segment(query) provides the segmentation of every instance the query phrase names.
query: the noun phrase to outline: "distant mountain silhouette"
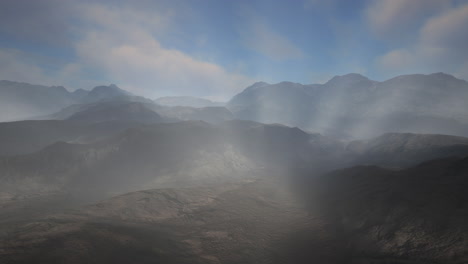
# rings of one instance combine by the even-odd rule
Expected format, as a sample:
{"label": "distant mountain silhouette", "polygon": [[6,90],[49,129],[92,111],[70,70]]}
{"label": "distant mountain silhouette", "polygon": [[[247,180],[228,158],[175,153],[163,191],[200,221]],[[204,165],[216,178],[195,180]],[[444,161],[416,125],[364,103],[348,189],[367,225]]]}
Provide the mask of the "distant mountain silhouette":
{"label": "distant mountain silhouette", "polygon": [[437,73],[428,75],[417,74],[400,76],[381,82],[373,81],[359,74],[349,74],[341,76],[336,76],[324,84],[305,85],[288,82],[282,82],[277,84],[257,83],[246,89],[232,98],[228,103],[228,108],[234,113],[237,118],[269,123],[280,123],[343,138],[363,138],[377,136],[386,132],[402,132],[468,135],[468,105],[464,102],[468,101],[468,82],[443,73]]}
{"label": "distant mountain silhouette", "polygon": [[151,100],[136,96],[113,85],[107,86],[97,86],[90,91],[79,89],[73,92],[67,91],[64,87],[58,86],[49,87],[40,85],[7,81],[0,81],[0,121],[8,121],[30,119],[36,119],[56,112],[64,108],[74,104],[92,103],[102,101],[117,100],[151,102]]}
{"label": "distant mountain silhouette", "polygon": [[[76,104],[66,107],[59,111],[51,115],[45,116],[38,118],[46,120],[51,119],[65,120],[69,119],[73,120],[84,119],[99,121],[126,120],[130,120],[149,123],[186,121],[191,120],[199,120],[211,123],[218,123],[229,120],[234,118],[231,112],[226,107],[203,107],[199,108],[179,106],[161,106],[151,101],[143,100],[134,97],[128,98],[115,97],[106,101],[102,101],[95,103]],[[161,116],[157,119],[155,115]]]}
{"label": "distant mountain silhouette", "polygon": [[199,120],[211,123],[218,123],[234,119],[233,115],[227,108],[219,106],[215,106],[203,107],[200,108],[196,107],[186,107],[182,106],[166,107],[152,107],[156,112],[164,117],[169,120],[185,121],[190,120]]}
{"label": "distant mountain silhouette", "polygon": [[[436,73],[428,75],[418,74],[400,76],[381,82],[374,81],[358,74],[350,74],[334,77],[324,84],[305,85],[289,82],[274,84],[259,82],[254,84],[232,98],[227,104],[228,109],[234,114],[233,118],[256,121],[264,123],[279,123],[344,139],[360,139],[373,137],[389,132],[402,132],[444,134],[468,136],[468,118],[465,114],[468,110],[468,82],[443,73]],[[153,104],[151,100],[131,94],[114,85],[106,86],[98,86],[89,91],[81,89],[70,93],[64,87],[50,87],[5,81],[0,81],[0,88],[0,121],[30,119],[64,118],[60,110],[70,113],[80,109],[74,104],[84,104],[115,101],[126,101]],[[183,97],[165,97],[155,100],[170,120],[191,120],[198,119],[211,122],[232,119],[227,111],[220,108],[219,115],[213,114],[216,109],[192,110],[182,107],[192,107],[197,108],[219,106],[219,104],[201,98]],[[154,106],[152,110],[163,116],[165,114],[159,113]],[[206,112],[214,110],[207,118]],[[164,108],[174,106],[178,108]],[[57,116],[51,116],[55,112]]]}
{"label": "distant mountain silhouette", "polygon": [[169,96],[165,97],[161,97],[155,100],[154,100],[157,104],[165,106],[179,106],[194,107],[199,108],[204,107],[208,107],[223,106],[224,104],[225,103],[218,102],[214,102],[206,99],[188,96]]}
{"label": "distant mountain silhouette", "polygon": [[78,96],[69,92],[63,87],[49,87],[9,81],[0,81],[0,121],[16,120],[20,120],[39,115],[52,113],[78,101],[80,96]]}
{"label": "distant mountain silhouette", "polygon": [[84,101],[89,102],[94,102],[103,100],[114,97],[128,96],[132,95],[128,92],[121,89],[114,84],[112,84],[108,86],[99,86],[95,87],[90,91],[86,94]]}
{"label": "distant mountain silhouette", "polygon": [[132,121],[146,123],[156,123],[164,121],[159,115],[144,104],[139,102],[103,102],[86,107],[86,109],[77,112],[68,117],[67,120],[78,121],[92,122],[94,123],[108,121]]}

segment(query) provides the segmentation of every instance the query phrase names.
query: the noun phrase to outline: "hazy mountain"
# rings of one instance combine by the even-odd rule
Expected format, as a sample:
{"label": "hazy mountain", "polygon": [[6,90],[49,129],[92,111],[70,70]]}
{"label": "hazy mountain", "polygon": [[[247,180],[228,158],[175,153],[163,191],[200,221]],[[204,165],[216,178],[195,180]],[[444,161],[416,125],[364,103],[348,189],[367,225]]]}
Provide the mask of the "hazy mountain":
{"label": "hazy mountain", "polygon": [[95,87],[90,91],[86,94],[85,102],[86,101],[98,101],[114,97],[127,96],[131,95],[130,93],[121,89],[114,84],[112,84],[108,86],[99,86]]}
{"label": "hazy mountain", "polygon": [[139,102],[104,102],[96,104],[90,105],[84,109],[76,112],[67,118],[67,120],[89,122],[98,123],[96,122],[113,121],[132,121],[146,123],[156,123],[164,121],[159,115],[144,104]]}
{"label": "hazy mountain", "polygon": [[443,135],[420,134],[402,133],[388,133],[370,140],[354,141],[349,143],[346,148],[349,151],[356,154],[353,164],[358,164],[362,165],[367,164],[392,167],[404,167],[413,166],[425,161],[447,157],[463,157],[468,156],[468,138],[462,137]]}
{"label": "hazy mountain", "polygon": [[[327,135],[342,138],[367,138],[390,132],[436,133],[468,136],[468,119],[464,113],[468,110],[465,102],[468,97],[468,83],[443,73],[426,75],[419,74],[399,76],[383,82],[373,81],[359,74],[349,74],[335,77],[324,84],[303,85],[298,83],[284,82],[276,84],[256,83],[232,98],[227,105],[237,118],[268,123],[279,123],[321,133]],[[96,87],[90,91],[80,90],[71,93],[62,87],[49,87],[2,81],[0,88],[1,98],[5,101],[2,105],[4,119],[22,119],[34,116],[38,119],[61,119],[84,109],[84,106],[74,106],[74,104],[85,104],[101,102],[122,101],[141,102],[147,104],[154,104],[151,100],[133,95],[113,85]],[[168,120],[200,120],[215,122],[232,119],[229,112],[222,108],[205,108],[201,110],[184,107],[154,106],[150,108]],[[204,99],[185,97],[158,98],[158,103],[169,105],[191,105],[195,106],[210,105]]]}
{"label": "hazy mountain", "polygon": [[83,101],[86,96],[88,95],[89,91],[87,90],[82,89],[78,89],[74,91],[73,90],[72,94],[76,100],[77,99],[79,101]]}
{"label": "hazy mountain", "polygon": [[[42,117],[39,119],[56,119],[60,120],[73,119],[88,115],[97,115],[93,118],[97,121],[109,121],[117,119],[122,120],[129,120],[149,122],[172,122],[192,120],[199,120],[211,123],[218,123],[234,119],[233,115],[229,110],[224,107],[203,107],[199,108],[176,106],[172,107],[159,105],[147,99],[136,97],[115,97],[108,100],[94,103],[77,104],[66,107],[54,114]],[[159,114],[160,118],[149,118],[149,115]]]}
{"label": "hazy mountain", "polygon": [[0,121],[19,120],[35,116],[53,113],[64,107],[77,102],[78,98],[61,86],[57,87],[57,86],[50,87],[39,85],[34,85],[26,83],[13,82],[3,80],[5,81],[0,81]]}
{"label": "hazy mountain", "polygon": [[111,122],[92,123],[56,120],[34,120],[30,121],[21,121],[0,123],[0,156],[25,154],[35,152],[49,145],[59,141],[74,143],[88,143],[97,141],[106,138],[111,137],[129,128],[140,125],[140,123],[115,121]]}
{"label": "hazy mountain", "polygon": [[231,120],[235,117],[233,115],[227,108],[218,106],[219,107],[203,107],[199,108],[191,107],[176,106],[172,107],[160,107],[155,109],[155,111],[164,117],[169,120],[177,120],[181,121],[194,120],[200,120],[211,123],[219,123],[225,121]]}
{"label": "hazy mountain", "polygon": [[223,106],[224,104],[225,103],[218,102],[214,102],[206,99],[188,96],[169,96],[167,97],[161,97],[155,100],[154,100],[157,104],[165,106],[182,106],[199,108],[202,107],[208,107]]}
{"label": "hazy mountain", "polygon": [[[313,170],[317,173],[337,168],[359,164],[370,164],[395,167],[406,167],[434,158],[468,155],[468,138],[436,135],[390,134],[367,141],[357,141],[346,144],[318,134],[313,134],[282,125],[268,125],[247,121],[234,120],[214,125],[199,121],[142,125],[146,122],[132,120],[94,123],[92,119],[82,121],[26,121],[1,124],[0,129],[3,134],[0,142],[4,155],[27,153],[31,154],[4,158],[0,171],[9,172],[0,177],[10,184],[40,186],[35,191],[40,191],[45,182],[57,189],[66,190],[70,187],[89,191],[96,194],[116,191],[120,192],[159,186],[182,186],[201,185],[212,182],[223,182],[245,178],[256,178],[265,169],[271,169],[279,172],[291,169]],[[44,169],[58,169],[54,172],[39,173]],[[56,153],[58,159],[50,157],[49,153]],[[52,145],[38,152],[33,152],[50,144]],[[53,144],[58,141],[68,141],[68,143]],[[35,162],[45,157],[47,162]],[[62,160],[71,157],[69,163]],[[57,168],[54,163],[61,163]],[[16,163],[19,159],[24,163]]]}
{"label": "hazy mountain", "polygon": [[[58,112],[42,117],[55,120],[0,122],[0,263],[78,263],[94,261],[104,263],[303,263],[460,263],[466,261],[467,219],[465,194],[467,167],[468,138],[436,134],[388,133],[369,139],[347,142],[328,135],[343,137],[372,135],[384,131],[441,131],[461,135],[465,128],[462,103],[466,83],[444,74],[402,76],[383,82],[375,82],[355,73],[333,78],[324,85],[304,85],[287,82],[276,84],[256,83],[232,99],[228,109],[221,107],[164,106],[130,94],[113,85],[97,87],[90,92],[83,90],[63,93],[73,99]],[[249,120],[235,120],[231,110],[238,117],[269,122],[265,124]],[[339,169],[357,165],[377,165],[394,169],[365,166]],[[450,97],[439,92],[442,88],[449,90]],[[453,108],[440,104],[438,100],[451,103]],[[79,208],[84,202],[93,204]]]}
{"label": "hazy mountain", "polygon": [[306,91],[306,86],[300,84],[288,82],[284,82],[271,85],[264,83],[257,83],[247,88],[242,92],[231,99],[228,104],[228,108],[234,113],[237,118],[262,122],[267,123],[280,123],[288,125],[297,125],[305,122],[304,118],[309,116],[313,106]]}
{"label": "hazy mountain", "polygon": [[[344,145],[316,134],[309,134],[299,129],[278,125],[265,125],[257,123],[253,126],[245,125],[243,121],[230,122],[215,126],[203,122],[189,121],[185,122],[149,125],[133,125],[133,128],[104,140],[87,144],[56,143],[40,151],[25,155],[0,158],[0,171],[6,172],[0,176],[0,181],[11,190],[16,185],[33,192],[41,192],[44,186],[65,191],[78,192],[86,191],[90,194],[104,196],[111,192],[123,192],[145,188],[167,186],[196,186],[216,182],[228,182],[245,178],[255,179],[262,175],[265,167],[280,171],[296,166],[318,170],[329,169],[345,163],[346,157],[343,153]],[[100,132],[97,128],[109,126],[105,123],[99,123],[92,126],[81,126],[71,122],[76,127],[56,129],[56,141],[67,136],[71,138],[75,132],[83,135],[92,131],[96,134]],[[62,127],[70,121],[51,121]],[[51,142],[53,138],[45,138]]]}
{"label": "hazy mountain", "polygon": [[184,185],[192,183],[203,184],[205,179],[220,178],[254,168],[251,162],[236,150],[229,142],[225,142],[219,130],[205,123],[197,122],[166,124],[138,127],[133,128],[119,135],[103,141],[90,144],[81,145],[65,143],[56,143],[36,153],[21,156],[5,157],[0,170],[4,172],[1,178],[2,183],[16,183],[26,189],[27,182],[32,192],[42,192],[42,186],[51,186],[56,189],[77,191],[81,192],[87,190],[91,193],[104,195],[111,191],[125,191],[166,184],[177,184]]}
{"label": "hazy mountain", "polygon": [[296,127],[289,127],[277,124],[264,124],[246,121],[233,120],[222,124],[228,136],[251,157],[276,170],[288,170],[289,168],[302,167],[312,168],[315,170],[324,170],[339,166],[346,163],[349,158],[345,150],[345,145],[341,142],[318,134],[308,133]]}
{"label": "hazy mountain", "polygon": [[344,138],[366,138],[389,132],[437,133],[441,134],[468,135],[468,119],[466,115],[468,108],[466,101],[468,97],[468,83],[447,74],[436,73],[428,75],[419,74],[399,76],[383,82],[373,81],[359,74],[351,74],[335,77],[324,84],[305,85],[287,82],[270,85],[265,83],[257,83],[235,96],[228,102],[228,106],[238,118],[270,123],[281,123]]}
{"label": "hazy mountain", "polygon": [[87,92],[86,96],[81,100],[81,103],[86,103],[107,102],[136,102],[147,103],[149,104],[154,102],[147,98],[135,95],[131,93],[120,88],[114,84],[112,84],[108,86],[100,86],[94,87],[91,91]]}
{"label": "hazy mountain", "polygon": [[62,86],[56,86],[50,87],[25,83],[6,81],[0,81],[0,121],[7,121],[31,119],[41,119],[48,118],[50,114],[56,113],[62,109],[75,104],[79,104],[92,103],[102,101],[132,101],[149,103],[153,101],[148,99],[134,95],[121,89],[115,85],[105,86],[97,86],[90,91],[79,89],[73,92],[69,92]]}

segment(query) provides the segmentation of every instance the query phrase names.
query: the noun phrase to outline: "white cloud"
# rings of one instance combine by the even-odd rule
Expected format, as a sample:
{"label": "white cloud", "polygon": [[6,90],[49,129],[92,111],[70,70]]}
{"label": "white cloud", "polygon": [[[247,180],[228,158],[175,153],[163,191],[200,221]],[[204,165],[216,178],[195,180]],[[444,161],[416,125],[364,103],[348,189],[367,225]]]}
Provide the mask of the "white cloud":
{"label": "white cloud", "polygon": [[301,58],[303,56],[303,52],[297,47],[288,39],[276,32],[272,29],[265,23],[259,20],[256,20],[249,24],[247,30],[241,32],[245,46],[268,57],[278,60],[293,59]]}
{"label": "white cloud", "polygon": [[412,56],[412,55],[408,50],[404,49],[395,49],[397,50],[393,50],[378,58],[378,62],[383,68],[388,69],[395,69],[402,68],[408,66],[410,66],[413,61]]}
{"label": "white cloud", "polygon": [[0,80],[7,80],[52,86],[65,86],[71,90],[73,90],[80,87],[87,88],[95,86],[99,84],[99,82],[85,78],[82,69],[80,65],[73,63],[61,65],[58,70],[46,70],[47,66],[53,58],[39,56],[21,51],[16,49],[0,49],[0,76]]}
{"label": "white cloud", "polygon": [[[97,85],[114,83],[127,90],[151,98],[167,95],[194,95],[219,100],[225,100],[249,85],[254,81],[247,77],[227,70],[213,62],[206,62],[204,57],[195,57],[181,51],[164,47],[159,40],[164,38],[167,34],[173,34],[174,18],[180,16],[179,12],[190,12],[172,9],[172,6],[157,2],[142,2],[130,5],[123,3],[110,5],[106,2],[74,2],[66,1],[59,10],[72,11],[60,16],[50,16],[39,20],[41,28],[39,33],[44,30],[45,24],[63,24],[64,34],[74,37],[67,43],[75,43],[70,47],[74,52],[74,58],[67,61],[27,53],[14,49],[0,49],[0,79],[6,79],[48,85],[63,85],[72,90],[76,88],[91,88]],[[10,6],[20,6],[12,1]],[[58,0],[46,0],[52,4]],[[35,22],[28,20],[26,24]],[[10,30],[14,30],[14,23]]]}
{"label": "white cloud", "polygon": [[462,56],[466,54],[459,54],[457,52],[468,51],[468,4],[461,7],[452,9],[440,15],[429,20],[424,26],[421,31],[421,38],[420,43],[430,47],[447,49],[448,52],[454,52]]}
{"label": "white cloud", "polygon": [[166,28],[168,20],[156,18],[158,14],[152,14],[147,18],[145,13],[136,13],[130,10],[111,9],[104,6],[92,6],[87,8],[86,16],[92,25],[92,29],[87,31],[84,37],[77,43],[76,48],[80,63],[89,68],[98,70],[109,79],[132,92],[150,97],[155,97],[165,95],[188,95],[201,96],[213,99],[225,99],[247,86],[253,81],[249,78],[235,73],[230,73],[220,66],[216,64],[198,60],[178,50],[165,48],[160,43],[154,36],[158,34],[158,30]]}
{"label": "white cloud", "polygon": [[450,6],[450,0],[373,0],[369,5],[365,11],[365,15],[369,26],[373,33],[380,37],[387,39],[401,39],[404,35],[411,34],[414,28],[420,26],[428,16],[435,14],[441,10]]}
{"label": "white cloud", "polygon": [[447,10],[427,20],[421,27],[414,43],[405,48],[395,49],[388,52],[377,59],[377,63],[382,70],[387,71],[396,71],[396,73],[409,72],[418,69],[418,71],[431,72],[443,71],[455,74],[461,78],[468,79],[468,72],[464,70],[468,59],[468,31],[465,29],[468,24],[468,3],[463,6],[455,7]]}
{"label": "white cloud", "polygon": [[0,63],[0,79],[5,79],[24,82],[33,82],[38,83],[49,84],[49,79],[46,75],[41,67],[33,62],[28,56],[28,54],[15,49],[0,49],[0,61],[3,63]]}

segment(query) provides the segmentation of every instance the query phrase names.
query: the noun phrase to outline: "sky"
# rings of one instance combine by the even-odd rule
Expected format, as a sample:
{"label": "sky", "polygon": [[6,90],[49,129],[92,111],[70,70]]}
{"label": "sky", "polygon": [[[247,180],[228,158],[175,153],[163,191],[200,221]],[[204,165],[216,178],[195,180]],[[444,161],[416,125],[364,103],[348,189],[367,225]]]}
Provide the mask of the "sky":
{"label": "sky", "polygon": [[274,82],[289,81],[307,84],[325,82],[333,76],[351,73],[360,73],[372,79],[382,81],[402,74],[443,72],[468,80],[468,1],[446,0],[282,0],[186,0],[150,1],[146,0],[124,1],[84,0],[80,1],[62,0],[1,0],[0,5],[0,79],[47,85],[61,85],[72,91],[79,88],[91,89],[95,86],[112,83],[131,92],[153,99],[161,96],[184,95],[197,96],[215,100],[226,100],[256,81]]}

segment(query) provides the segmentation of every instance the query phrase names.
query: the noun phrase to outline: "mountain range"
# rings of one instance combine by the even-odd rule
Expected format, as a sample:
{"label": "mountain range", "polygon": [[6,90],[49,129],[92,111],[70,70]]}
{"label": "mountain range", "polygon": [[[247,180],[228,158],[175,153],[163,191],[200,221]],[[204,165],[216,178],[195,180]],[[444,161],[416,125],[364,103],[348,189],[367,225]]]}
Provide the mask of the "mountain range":
{"label": "mountain range", "polygon": [[468,98],[468,82],[443,73],[436,73],[427,75],[417,74],[400,76],[381,82],[374,81],[358,74],[350,74],[334,77],[324,84],[303,85],[298,83],[282,82],[277,84],[257,83],[247,88],[232,98],[227,105],[237,118],[257,121],[267,123],[280,123],[346,139],[351,138],[366,138],[379,135],[388,132],[406,132],[461,135],[467,136],[468,108],[466,102]]}
{"label": "mountain range", "polygon": [[468,218],[466,189],[468,172],[468,83],[446,74],[437,73],[399,76],[383,82],[374,81],[358,74],[339,75],[324,84],[305,85],[288,82],[273,84],[258,81],[224,104],[193,97],[166,97],[153,100],[132,94],[114,85],[70,92],[64,88],[0,81],[0,130],[0,263],[314,263],[398,263],[463,263],[467,261]]}
{"label": "mountain range", "polygon": [[206,99],[191,97],[163,97],[153,101],[149,99],[133,95],[113,85],[95,87],[91,91],[81,90],[69,92],[64,87],[49,87],[4,81],[0,82],[1,120],[42,119],[61,119],[70,114],[88,107],[92,104],[117,101],[143,103],[151,110],[162,116],[166,115],[168,120],[200,120],[216,122],[232,119],[250,120],[265,123],[279,123],[347,140],[375,137],[387,132],[402,132],[457,135],[468,136],[468,118],[467,114],[468,82],[443,73],[435,73],[427,75],[419,74],[398,76],[382,82],[374,81],[358,74],[350,74],[334,77],[324,84],[305,85],[289,82],[270,84],[262,82],[255,83],[230,99],[224,109],[222,103],[214,103]]}
{"label": "mountain range", "polygon": [[0,121],[34,119],[41,116],[52,114],[70,105],[90,103],[113,100],[138,101],[151,101],[138,96],[135,96],[128,92],[121,89],[115,85],[103,86],[98,86],[89,91],[81,89],[70,92],[65,88],[61,86],[54,86],[50,87],[25,83],[13,82],[4,80],[0,82]]}

